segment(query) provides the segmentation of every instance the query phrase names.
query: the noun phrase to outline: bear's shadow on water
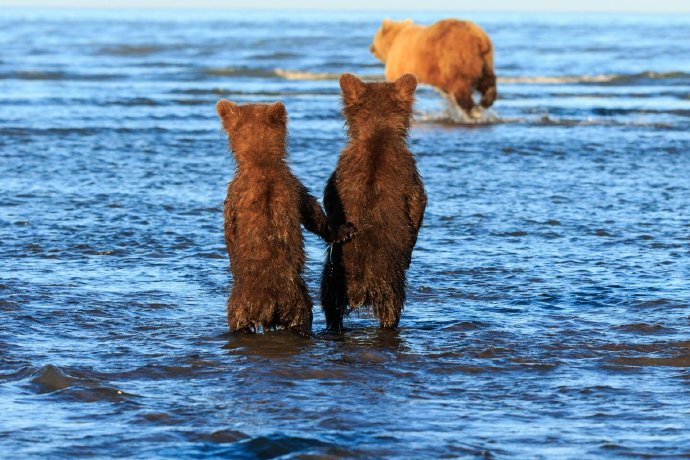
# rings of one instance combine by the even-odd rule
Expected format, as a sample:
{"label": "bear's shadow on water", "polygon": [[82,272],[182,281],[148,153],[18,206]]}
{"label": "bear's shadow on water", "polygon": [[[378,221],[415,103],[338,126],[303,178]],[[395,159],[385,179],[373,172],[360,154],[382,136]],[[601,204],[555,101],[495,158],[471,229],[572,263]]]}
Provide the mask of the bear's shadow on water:
{"label": "bear's shadow on water", "polygon": [[405,349],[405,343],[400,334],[400,329],[383,329],[376,326],[370,326],[368,327],[344,329],[343,333],[337,334],[331,333],[327,331],[322,332],[318,337],[347,348],[362,348],[391,351]]}
{"label": "bear's shadow on water", "polygon": [[228,342],[222,346],[232,355],[253,355],[268,358],[283,358],[301,354],[307,350],[310,346],[311,341],[309,337],[305,337],[285,330],[277,330],[254,334],[234,333],[227,333]]}
{"label": "bear's shadow on water", "polygon": [[383,329],[373,326],[367,327],[346,329],[340,333],[335,333],[325,330],[313,334],[309,337],[302,336],[286,330],[269,331],[255,334],[229,333],[225,336],[227,341],[222,348],[232,355],[254,356],[273,359],[288,358],[320,350],[327,352],[352,351],[359,349],[366,349],[398,352],[408,350],[404,339],[400,334],[400,329]]}

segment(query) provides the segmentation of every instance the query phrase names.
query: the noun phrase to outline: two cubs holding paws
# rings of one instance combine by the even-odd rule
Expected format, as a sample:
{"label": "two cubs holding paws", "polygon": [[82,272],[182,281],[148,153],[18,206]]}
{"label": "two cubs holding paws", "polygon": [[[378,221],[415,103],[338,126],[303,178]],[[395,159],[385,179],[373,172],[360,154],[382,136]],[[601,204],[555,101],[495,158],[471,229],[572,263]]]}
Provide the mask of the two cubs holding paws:
{"label": "two cubs holding paws", "polygon": [[281,327],[305,334],[311,332],[312,316],[312,302],[302,275],[305,259],[302,231],[299,224],[329,242],[346,240],[352,231],[347,223],[334,230],[327,222],[323,210],[317,201],[291,172],[286,162],[287,113],[283,103],[238,105],[226,100],[220,100],[216,107],[224,128],[229,136],[230,146],[237,164],[236,175],[229,184],[224,205],[224,232],[234,282],[228,302],[228,323],[231,330],[239,332],[254,332],[262,328],[268,330]]}
{"label": "two cubs holding paws", "polygon": [[426,202],[426,194],[412,154],[406,146],[417,79],[409,73],[392,82],[366,83],[347,73],[340,79],[349,140],[326,187],[324,197],[325,214],[316,200],[292,173],[286,162],[287,113],[282,103],[238,105],[226,100],[218,101],[217,109],[237,164],[236,173],[229,185],[224,207],[225,237],[234,282],[228,302],[228,324],[232,332],[252,332],[284,328],[306,335],[312,330],[312,304],[303,277],[305,258],[301,225],[330,244],[321,283],[321,300],[329,330],[340,331],[343,327],[343,316],[352,308],[371,307],[382,327],[397,328],[405,298],[406,272],[422,221]]}

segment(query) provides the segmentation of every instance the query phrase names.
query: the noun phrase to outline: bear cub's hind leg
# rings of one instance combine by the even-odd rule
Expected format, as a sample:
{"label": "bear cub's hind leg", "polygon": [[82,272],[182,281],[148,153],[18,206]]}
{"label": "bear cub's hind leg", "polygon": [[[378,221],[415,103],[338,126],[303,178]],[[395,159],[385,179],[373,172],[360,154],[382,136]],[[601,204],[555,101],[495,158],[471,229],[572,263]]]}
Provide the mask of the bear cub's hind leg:
{"label": "bear cub's hind leg", "polygon": [[[320,298],[326,320],[327,330],[340,333],[343,329],[343,320],[346,310],[348,302],[346,295],[346,287],[344,281],[344,274],[336,266],[331,258],[334,254],[331,254],[326,261],[321,282],[321,294]],[[335,247],[331,250],[338,250]],[[338,273],[334,272],[338,269]]]}
{"label": "bear cub's hind leg", "polygon": [[404,302],[404,299],[400,299],[393,295],[383,296],[373,299],[372,305],[375,314],[379,320],[381,328],[386,328],[393,329],[398,327]]}
{"label": "bear cub's hind leg", "polygon": [[257,325],[251,320],[251,313],[246,305],[234,305],[229,302],[227,308],[227,318],[230,331],[234,333],[255,333]]}
{"label": "bear cub's hind leg", "polygon": [[299,304],[287,309],[280,317],[280,325],[284,328],[303,336],[309,336],[311,332],[313,319],[312,304],[310,299],[305,298],[305,300]]}

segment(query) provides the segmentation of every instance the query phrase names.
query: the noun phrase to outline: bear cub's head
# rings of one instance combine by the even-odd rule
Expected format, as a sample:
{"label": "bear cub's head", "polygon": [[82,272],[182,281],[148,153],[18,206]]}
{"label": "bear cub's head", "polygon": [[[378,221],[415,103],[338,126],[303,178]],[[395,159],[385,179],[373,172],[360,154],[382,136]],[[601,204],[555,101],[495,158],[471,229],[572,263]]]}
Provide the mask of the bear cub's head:
{"label": "bear cub's head", "polygon": [[221,99],[216,106],[216,110],[222,122],[223,129],[228,133],[231,148],[237,161],[277,159],[282,158],[285,154],[287,130],[287,114],[285,106],[280,101],[269,104],[247,104],[239,105],[229,100]]}
{"label": "bear cub's head", "polygon": [[380,82],[366,83],[351,74],[346,73],[339,78],[343,97],[343,111],[351,136],[356,136],[370,132],[394,132],[405,135],[410,125],[414,100],[417,78],[412,74],[404,74],[393,82]]}

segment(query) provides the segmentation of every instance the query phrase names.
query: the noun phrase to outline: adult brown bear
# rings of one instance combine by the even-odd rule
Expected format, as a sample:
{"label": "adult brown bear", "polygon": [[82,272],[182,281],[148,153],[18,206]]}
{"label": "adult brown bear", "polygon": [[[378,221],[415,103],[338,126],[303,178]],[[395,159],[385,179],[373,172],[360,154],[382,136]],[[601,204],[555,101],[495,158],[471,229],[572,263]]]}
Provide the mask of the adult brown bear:
{"label": "adult brown bear", "polygon": [[328,181],[324,194],[324,204],[331,226],[336,228],[350,222],[357,228],[357,235],[349,242],[334,244],[327,256],[322,277],[321,298],[328,329],[337,331],[343,328],[343,316],[349,309],[367,306],[372,308],[382,327],[393,328],[398,325],[405,300],[406,273],[421,225],[426,204],[426,195],[413,154],[408,150],[407,139],[417,81],[412,74],[403,75],[394,82],[365,83],[350,74],[343,74],[340,79],[349,142],[341,153],[335,170]]}
{"label": "adult brown bear", "polygon": [[308,230],[317,234],[328,242],[348,239],[354,230],[349,224],[334,229],[327,224],[326,217],[318,202],[292,173],[286,162],[287,113],[283,103],[239,105],[227,100],[220,100],[216,105],[217,112],[228,135],[231,149],[237,164],[235,175],[229,184],[224,207],[224,231],[233,279],[233,284],[227,307],[229,329],[234,332],[256,332],[261,329],[270,330],[281,327],[303,334],[309,334],[312,324],[312,302],[302,275],[305,263],[305,257],[301,223]]}
{"label": "adult brown bear", "polygon": [[414,73],[420,82],[432,85],[445,92],[470,116],[477,117],[480,113],[471,97],[474,88],[482,94],[480,105],[485,108],[491,107],[497,95],[496,80],[493,68],[493,48],[491,40],[482,28],[472,22],[453,19],[445,19],[428,26],[414,24],[412,20],[394,21],[385,19],[376,34],[370,48],[373,54],[386,65],[385,72],[387,80],[392,81],[407,73]]}

